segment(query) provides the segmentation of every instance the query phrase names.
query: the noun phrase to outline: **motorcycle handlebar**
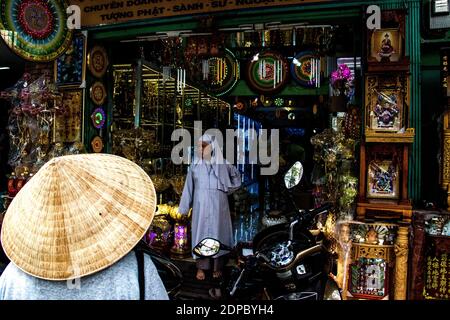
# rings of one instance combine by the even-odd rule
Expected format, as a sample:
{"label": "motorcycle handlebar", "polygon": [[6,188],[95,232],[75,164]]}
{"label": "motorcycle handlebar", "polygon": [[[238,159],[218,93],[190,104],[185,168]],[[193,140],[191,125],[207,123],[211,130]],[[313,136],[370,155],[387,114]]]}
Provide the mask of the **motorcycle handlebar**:
{"label": "motorcycle handlebar", "polygon": [[308,209],[308,214],[312,216],[313,217],[320,213],[327,211],[332,208],[332,204],[331,203],[327,203],[315,209],[309,210]]}

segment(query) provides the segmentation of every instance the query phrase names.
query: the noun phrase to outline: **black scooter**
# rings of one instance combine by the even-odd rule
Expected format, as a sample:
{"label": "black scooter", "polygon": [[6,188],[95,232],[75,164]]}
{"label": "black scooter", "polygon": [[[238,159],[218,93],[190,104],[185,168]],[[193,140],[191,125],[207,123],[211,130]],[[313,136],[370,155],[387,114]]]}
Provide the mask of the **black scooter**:
{"label": "black scooter", "polygon": [[[257,234],[253,240],[253,249],[240,248],[238,254],[240,262],[239,267],[232,271],[229,283],[223,291],[232,299],[278,300],[341,300],[341,294],[338,286],[331,275],[333,268],[333,259],[321,242],[319,231],[315,235],[307,229],[312,225],[317,215],[327,212],[331,205],[327,205],[311,210],[299,210],[295,204],[290,189],[298,185],[302,177],[303,169],[301,163],[297,161],[288,171],[284,177],[285,184],[296,211],[291,222],[272,226]],[[201,257],[212,257],[222,250],[234,251],[215,239],[205,238],[193,250],[194,254]]]}
{"label": "black scooter", "polygon": [[168,259],[159,254],[149,247],[145,242],[141,240],[135,248],[134,251],[137,252],[141,252],[147,255],[149,255],[153,262],[164,285],[168,295],[171,300],[176,300],[179,292],[183,282],[183,275],[180,269],[172,262]]}

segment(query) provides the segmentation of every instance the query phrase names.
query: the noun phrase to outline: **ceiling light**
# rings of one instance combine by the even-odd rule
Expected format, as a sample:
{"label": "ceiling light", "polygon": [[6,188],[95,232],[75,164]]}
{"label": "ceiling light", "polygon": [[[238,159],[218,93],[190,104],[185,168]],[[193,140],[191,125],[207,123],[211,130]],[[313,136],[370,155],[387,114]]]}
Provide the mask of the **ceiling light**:
{"label": "ceiling light", "polygon": [[10,67],[0,67],[0,70],[10,70]]}

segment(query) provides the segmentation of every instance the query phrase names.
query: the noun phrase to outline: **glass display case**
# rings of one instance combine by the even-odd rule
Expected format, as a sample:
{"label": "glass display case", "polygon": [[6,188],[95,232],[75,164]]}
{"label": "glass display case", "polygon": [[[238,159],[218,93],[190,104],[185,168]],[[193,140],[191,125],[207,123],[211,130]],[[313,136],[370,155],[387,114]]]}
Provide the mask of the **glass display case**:
{"label": "glass display case", "polygon": [[[187,129],[193,137],[194,129],[194,121],[201,121],[203,130],[211,128],[225,128],[231,125],[231,109],[228,103],[201,90],[187,83],[182,69],[176,69],[160,68],[144,60],[138,60],[135,64],[122,64],[113,66],[114,87],[113,91],[111,139],[112,143],[112,153],[125,157],[139,164],[150,175],[154,181],[157,192],[161,193],[171,188],[174,193],[166,200],[177,201],[181,193],[183,181],[184,170],[183,166],[175,166],[170,160],[172,147],[179,141],[172,141],[171,136],[174,129],[181,128]],[[175,183],[174,189],[169,187]]]}

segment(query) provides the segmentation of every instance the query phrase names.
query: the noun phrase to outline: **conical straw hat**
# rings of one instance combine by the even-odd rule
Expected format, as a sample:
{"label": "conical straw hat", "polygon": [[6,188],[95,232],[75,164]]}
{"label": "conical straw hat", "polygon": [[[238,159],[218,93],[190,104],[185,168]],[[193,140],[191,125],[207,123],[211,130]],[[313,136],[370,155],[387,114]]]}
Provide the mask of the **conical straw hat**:
{"label": "conical straw hat", "polygon": [[25,272],[39,278],[50,280],[61,280],[72,279],[94,273],[110,266],[130,252],[148,230],[156,210],[156,196],[153,184],[148,175],[136,164],[126,159],[116,156],[104,154],[81,154],[55,158],[43,166],[15,197],[5,215],[2,230],[1,241],[6,254],[14,264]]}

